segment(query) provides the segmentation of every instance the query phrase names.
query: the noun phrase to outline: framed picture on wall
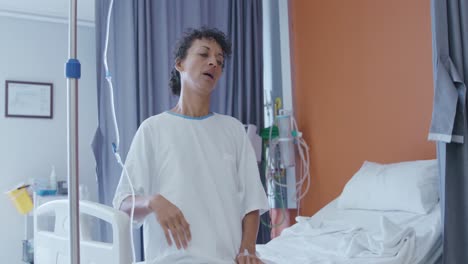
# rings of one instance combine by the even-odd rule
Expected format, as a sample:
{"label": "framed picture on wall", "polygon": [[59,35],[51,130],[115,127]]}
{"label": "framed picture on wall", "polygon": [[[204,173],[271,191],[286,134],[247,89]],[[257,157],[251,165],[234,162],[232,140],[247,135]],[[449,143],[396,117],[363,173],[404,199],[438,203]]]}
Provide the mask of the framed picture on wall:
{"label": "framed picture on wall", "polygon": [[53,83],[30,82],[6,80],[5,85],[5,117],[46,118],[52,119],[53,115]]}

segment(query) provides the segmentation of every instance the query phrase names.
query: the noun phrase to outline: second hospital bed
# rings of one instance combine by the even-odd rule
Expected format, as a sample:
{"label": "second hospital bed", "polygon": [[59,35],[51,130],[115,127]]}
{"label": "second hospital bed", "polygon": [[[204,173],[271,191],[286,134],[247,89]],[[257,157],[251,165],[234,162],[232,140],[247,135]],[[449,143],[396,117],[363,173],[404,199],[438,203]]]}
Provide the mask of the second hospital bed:
{"label": "second hospital bed", "polygon": [[281,235],[264,245],[257,245],[257,252],[266,264],[415,264],[430,264],[441,263],[442,248],[441,213],[438,190],[439,186],[438,166],[436,160],[429,160],[387,164],[365,162],[361,168],[346,185],[341,195],[324,207],[311,217],[296,217],[297,223],[283,231]]}
{"label": "second hospital bed", "polygon": [[412,213],[400,212],[391,212],[364,210],[345,210],[337,208],[337,198],[311,217],[298,217],[298,223],[284,230],[282,234],[265,245],[257,245],[257,252],[267,264],[349,264],[433,264],[440,263],[440,257],[442,253],[442,245],[440,215],[440,208],[439,203],[428,215],[416,215]]}

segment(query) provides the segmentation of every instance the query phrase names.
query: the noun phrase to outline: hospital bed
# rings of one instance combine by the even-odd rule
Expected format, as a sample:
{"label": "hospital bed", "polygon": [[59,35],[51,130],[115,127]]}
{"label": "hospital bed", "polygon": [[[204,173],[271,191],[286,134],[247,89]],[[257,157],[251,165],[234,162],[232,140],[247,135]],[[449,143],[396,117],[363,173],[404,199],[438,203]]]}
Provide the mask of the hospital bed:
{"label": "hospital bed", "polygon": [[291,263],[316,264],[430,264],[441,263],[442,248],[441,215],[438,193],[438,175],[436,162],[432,160],[413,163],[386,165],[367,163],[356,173],[346,185],[341,195],[324,207],[311,217],[296,217],[297,223],[283,231],[281,235],[264,245],[257,245],[257,252],[266,264],[287,264]]}
{"label": "hospital bed", "polygon": [[[410,264],[441,264],[442,245],[441,226],[441,212],[438,194],[438,173],[435,169],[437,165],[434,160],[390,165],[382,165],[374,163],[365,163],[346,185],[341,195],[311,217],[298,217],[296,224],[284,230],[282,234],[265,245],[257,245],[258,254],[266,264]],[[112,226],[112,243],[94,241],[88,237],[82,235],[81,246],[81,264],[99,263],[127,264],[132,262],[131,255],[129,228],[129,218],[126,214],[111,207],[81,200],[80,205],[81,214],[91,216],[103,220]],[[57,200],[42,205],[36,210],[37,218],[55,215],[54,228],[47,230],[42,229],[35,219],[35,264],[69,264],[68,231],[68,204],[66,200]]]}
{"label": "hospital bed", "polygon": [[[257,251],[266,264],[334,264],[342,263],[351,264],[355,263],[364,264],[402,264],[406,263],[417,264],[437,264],[441,263],[442,246],[440,216],[440,204],[436,205],[429,214],[419,215],[412,213],[394,211],[350,210],[337,208],[338,199],[335,199],[312,217],[298,217],[298,223],[283,231],[282,235],[265,245],[257,245]],[[126,264],[131,263],[130,239],[128,229],[129,220],[127,215],[110,207],[82,201],[79,208],[84,213],[101,219],[111,224],[113,237],[112,243],[106,243],[83,239],[81,243],[81,263],[87,264],[96,263],[107,263]],[[35,264],[64,264],[69,263],[68,233],[67,229],[68,207],[66,199],[47,203],[37,209],[38,217],[54,214],[56,218],[53,230],[46,230],[36,229],[35,236]],[[397,252],[401,255],[378,254],[356,257],[346,256],[346,250],[340,249],[340,243],[361,231],[370,233],[374,232],[379,233],[383,227],[381,219],[387,219],[394,224],[401,230],[414,229],[414,234],[410,233]]]}
{"label": "hospital bed", "polygon": [[[80,263],[87,264],[107,263],[120,264],[127,264],[132,263],[129,229],[129,217],[124,213],[111,207],[88,201],[80,201],[80,225],[81,241],[80,251],[81,259]],[[66,264],[70,263],[69,234],[69,219],[68,200],[63,199],[48,202],[37,208],[34,218],[34,263],[39,264]],[[94,220],[102,221],[101,223],[109,224],[112,230],[112,242],[103,242],[92,238],[90,227]]]}
{"label": "hospital bed", "polygon": [[[298,217],[298,223],[287,229],[277,238],[264,245],[257,245],[257,251],[263,260],[268,264],[274,263],[279,264],[298,263],[329,264],[340,263],[378,264],[382,263],[389,264],[434,264],[439,263],[442,249],[440,218],[440,208],[438,204],[428,215],[416,215],[412,213],[362,210],[346,210],[337,208],[337,198],[311,217]],[[366,243],[356,237],[367,238],[368,234],[380,234],[387,231],[393,232],[396,236],[399,230],[402,237],[397,237],[398,241],[387,244],[387,248],[375,241],[373,246]],[[382,223],[383,219],[388,220],[395,225],[394,229]],[[408,231],[414,229],[414,233]]]}

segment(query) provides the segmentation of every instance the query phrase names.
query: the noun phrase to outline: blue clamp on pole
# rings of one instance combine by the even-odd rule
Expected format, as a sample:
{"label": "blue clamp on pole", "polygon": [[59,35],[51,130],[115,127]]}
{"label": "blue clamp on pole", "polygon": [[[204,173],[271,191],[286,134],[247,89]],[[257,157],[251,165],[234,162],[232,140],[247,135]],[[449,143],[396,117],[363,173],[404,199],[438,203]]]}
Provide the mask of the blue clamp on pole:
{"label": "blue clamp on pole", "polygon": [[66,64],[65,70],[65,74],[67,78],[71,78],[78,79],[81,77],[81,66],[80,62],[76,59],[69,59]]}

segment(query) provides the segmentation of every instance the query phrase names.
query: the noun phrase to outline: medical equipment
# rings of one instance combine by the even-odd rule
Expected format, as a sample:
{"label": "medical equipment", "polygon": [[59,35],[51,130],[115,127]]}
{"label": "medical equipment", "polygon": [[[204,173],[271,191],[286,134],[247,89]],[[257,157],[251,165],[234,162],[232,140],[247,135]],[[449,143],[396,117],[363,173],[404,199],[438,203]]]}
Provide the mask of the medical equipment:
{"label": "medical equipment", "polygon": [[57,191],[52,185],[53,180],[51,180],[51,177],[47,178],[41,177],[37,178],[33,178],[33,189],[35,193],[41,196],[45,196],[56,195]]}
{"label": "medical equipment", "polygon": [[57,179],[56,175],[55,166],[52,166],[51,172],[49,177],[49,181],[50,189],[56,192],[53,194],[56,194],[57,190]]}
{"label": "medical equipment", "polygon": [[[110,23],[111,18],[112,14],[113,4],[113,0],[110,1],[107,18],[106,31],[105,45],[104,52],[104,63],[106,78],[107,82],[109,86],[111,106],[111,110],[112,114],[116,140],[113,144],[113,152],[116,159],[119,165],[121,166],[130,186],[131,192],[131,197],[132,205],[130,215],[130,224],[133,223],[135,206],[135,191],[127,170],[120,156],[119,150],[120,140],[119,130],[116,115],[114,101],[114,95],[113,90],[112,77],[110,71],[108,67],[107,56],[109,39]],[[130,230],[131,244],[133,263],[136,263],[135,245],[133,239],[133,228],[132,224],[129,225]]]}
{"label": "medical equipment", "polygon": [[5,193],[9,196],[9,197],[13,203],[18,212],[24,215],[31,211],[33,208],[33,204],[30,196],[27,189],[28,189],[29,185],[23,185],[23,184]]}
{"label": "medical equipment", "polygon": [[79,184],[78,161],[79,154],[78,149],[78,80],[81,75],[81,66],[79,62],[76,58],[77,50],[77,0],[70,0],[69,17],[69,59],[66,64],[65,68],[65,72],[67,79],[67,104],[68,108],[67,123],[67,134],[68,141],[67,148],[68,152],[67,158],[68,164],[67,168],[68,172],[69,194],[68,204],[70,219],[69,223],[70,241],[69,245],[70,249],[70,264],[80,264],[80,243],[79,206],[79,192],[78,188]]}
{"label": "medical equipment", "polygon": [[278,142],[279,140],[281,159],[281,163],[283,167],[290,167],[295,166],[295,159],[294,144],[292,135],[291,122],[291,113],[286,110],[280,110],[280,114],[276,116],[279,131],[279,135]]}
{"label": "medical equipment", "polygon": [[33,240],[29,239],[24,239],[26,240],[22,240],[22,261],[28,263],[34,263],[34,255]]}
{"label": "medical equipment", "polygon": [[[275,122],[277,126],[273,125],[268,129],[268,143],[267,160],[266,177],[269,183],[269,196],[276,200],[283,200],[288,185],[285,179],[289,174],[295,175],[296,167],[296,148],[299,158],[299,173],[298,177],[288,178],[288,180],[295,182],[295,191],[291,194],[287,194],[287,198],[291,198],[296,202],[298,214],[300,211],[300,202],[307,193],[310,187],[310,168],[309,147],[302,137],[302,133],[298,129],[296,121],[291,111],[283,109],[279,109],[281,106],[281,101],[278,97],[275,101],[273,114],[279,113],[272,118]],[[278,133],[272,133],[277,129]]]}
{"label": "medical equipment", "polygon": [[[276,122],[278,125],[278,137],[276,138],[271,135],[269,140],[270,144],[270,148],[269,149],[270,153],[269,157],[271,166],[279,166],[280,169],[285,169],[296,166],[295,161],[295,154],[294,145],[297,145],[299,157],[301,162],[301,166],[309,167],[309,157],[304,155],[304,150],[308,155],[308,146],[302,137],[302,133],[298,131],[296,122],[291,112],[287,110],[280,110],[278,116],[276,116]],[[298,182],[296,182],[298,194],[301,193],[301,189],[302,185],[309,177],[308,171],[303,170]],[[279,158],[273,154],[274,151],[279,151]],[[277,181],[274,183],[284,187],[286,187],[285,185]],[[297,200],[300,200],[302,195],[298,195]],[[309,189],[307,186],[305,192]],[[275,149],[279,146],[279,150]],[[276,178],[272,178],[274,181]]]}
{"label": "medical equipment", "polygon": [[[78,80],[81,75],[81,66],[79,62],[76,58],[77,50],[77,0],[70,0],[69,17],[69,59],[65,66],[65,72],[67,79],[67,86],[68,116],[67,121],[68,129],[68,169],[69,213],[70,251],[69,249],[70,264],[80,264],[80,225],[79,214],[80,210],[79,195],[78,150]],[[106,45],[104,56],[106,71],[106,78],[110,84],[111,92],[111,102],[112,106],[114,123],[116,130],[117,139],[113,150],[117,160],[126,171],[123,165],[118,152],[119,142],[118,128],[115,116],[111,76],[107,67],[107,51],[110,19],[113,4],[113,0],[110,2],[107,22]],[[132,193],[132,199],[133,203],[131,215],[131,219],[133,219],[134,203],[134,193]],[[133,228],[129,224],[131,234],[133,234]],[[135,260],[134,250],[132,245],[133,259]]]}
{"label": "medical equipment", "polygon": [[66,195],[68,194],[68,190],[67,183],[66,181],[60,180],[61,181],[57,181],[57,194],[62,195]]}

